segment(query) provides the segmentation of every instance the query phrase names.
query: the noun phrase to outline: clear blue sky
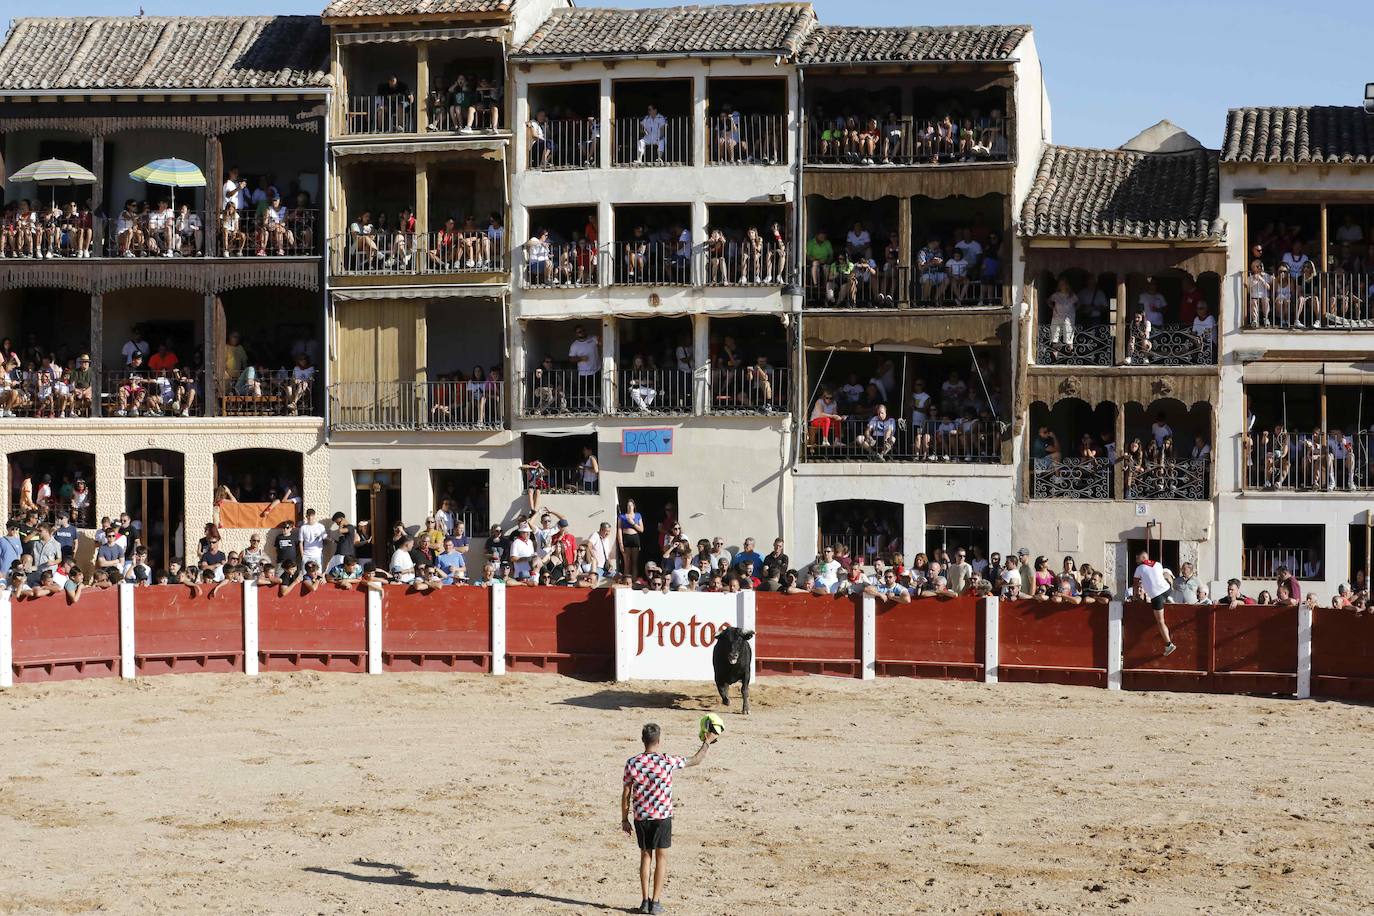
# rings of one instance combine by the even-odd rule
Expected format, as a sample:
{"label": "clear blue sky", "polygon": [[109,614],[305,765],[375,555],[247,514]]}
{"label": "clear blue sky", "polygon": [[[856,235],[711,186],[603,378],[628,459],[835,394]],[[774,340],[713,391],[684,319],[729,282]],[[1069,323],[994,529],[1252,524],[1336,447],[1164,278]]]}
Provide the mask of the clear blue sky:
{"label": "clear blue sky", "polygon": [[[1114,147],[1160,119],[1169,118],[1209,146],[1219,146],[1227,108],[1249,105],[1316,104],[1361,104],[1364,82],[1374,82],[1374,56],[1368,52],[1374,32],[1374,2],[1296,3],[1269,0],[1157,0],[1149,4],[1076,0],[967,0],[961,3],[915,4],[898,0],[814,0],[822,23],[855,25],[1031,23],[1046,71],[1053,112],[1055,143]],[[202,0],[193,7],[196,14],[318,13],[328,0]],[[141,0],[69,0],[60,9],[34,10],[39,15],[112,15],[137,13]],[[185,15],[188,6],[180,0],[142,0],[148,15]],[[600,0],[579,5],[654,6],[670,3]]]}

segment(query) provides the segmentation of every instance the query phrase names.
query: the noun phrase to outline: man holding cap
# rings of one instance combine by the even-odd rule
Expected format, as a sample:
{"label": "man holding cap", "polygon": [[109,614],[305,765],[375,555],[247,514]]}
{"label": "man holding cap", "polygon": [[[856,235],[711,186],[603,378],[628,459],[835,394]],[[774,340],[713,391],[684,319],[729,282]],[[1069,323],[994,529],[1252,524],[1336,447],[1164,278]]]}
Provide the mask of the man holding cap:
{"label": "man holding cap", "polygon": [[532,538],[532,531],[529,524],[522,522],[518,527],[515,539],[511,543],[509,557],[513,576],[518,580],[523,581],[531,578],[535,554],[535,548]]}

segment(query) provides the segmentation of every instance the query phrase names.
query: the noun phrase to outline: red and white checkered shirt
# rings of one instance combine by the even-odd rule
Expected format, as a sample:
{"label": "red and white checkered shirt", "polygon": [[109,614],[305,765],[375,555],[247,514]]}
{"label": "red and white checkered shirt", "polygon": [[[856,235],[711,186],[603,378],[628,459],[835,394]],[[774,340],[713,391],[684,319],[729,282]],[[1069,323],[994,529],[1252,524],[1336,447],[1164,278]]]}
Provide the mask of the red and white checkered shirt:
{"label": "red and white checkered shirt", "polygon": [[652,820],[669,818],[673,815],[672,792],[672,772],[686,765],[685,757],[649,753],[643,753],[627,759],[624,775],[624,784],[630,787],[634,820]]}

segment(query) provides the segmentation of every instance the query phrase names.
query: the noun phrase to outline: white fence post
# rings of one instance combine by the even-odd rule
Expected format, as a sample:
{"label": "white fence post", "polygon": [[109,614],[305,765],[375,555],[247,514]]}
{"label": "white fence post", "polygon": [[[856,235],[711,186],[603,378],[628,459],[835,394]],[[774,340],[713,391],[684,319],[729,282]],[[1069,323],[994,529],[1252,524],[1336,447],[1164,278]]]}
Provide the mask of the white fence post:
{"label": "white fence post", "polygon": [[490,674],[503,676],[506,672],[506,651],[507,643],[506,620],[506,587],[504,582],[494,582],[490,587],[490,647],[491,655]]}
{"label": "white fence post", "polygon": [[1305,699],[1311,697],[1312,663],[1312,641],[1313,619],[1312,609],[1304,605],[1298,605],[1297,660],[1297,676],[1295,697]]}
{"label": "white fence post", "polygon": [[244,673],[249,676],[257,676],[259,672],[259,656],[258,587],[250,581],[243,584],[243,608]]}
{"label": "white fence post", "polygon": [[862,656],[861,679],[866,680],[876,679],[876,600],[873,595],[865,594],[862,598],[861,648]]}
{"label": "white fence post", "polygon": [[741,629],[752,631],[756,633],[753,643],[753,662],[750,673],[750,684],[754,684],[758,678],[759,661],[758,663],[759,651],[756,621],[756,594],[752,589],[739,592],[738,623]]}
{"label": "white fence post", "polygon": [[118,585],[118,593],[120,634],[120,677],[127,679],[136,678],[134,610],[135,591],[132,583],[125,582]]}
{"label": "white fence post", "polygon": [[383,595],[375,590],[369,589],[365,592],[367,596],[366,613],[367,647],[367,672],[371,674],[379,674],[383,672],[382,653],[382,611]]}
{"label": "white fence post", "polygon": [[0,688],[12,687],[13,681],[12,605],[9,593],[7,591],[4,595],[0,595]]}
{"label": "white fence post", "polygon": [[1110,601],[1108,611],[1107,652],[1106,662],[1107,674],[1107,689],[1112,690],[1122,689],[1123,651],[1123,627],[1124,603],[1119,601]]}
{"label": "white fence post", "polygon": [[984,647],[985,671],[983,679],[985,683],[998,683],[1000,602],[996,596],[990,596],[983,599],[985,635]]}

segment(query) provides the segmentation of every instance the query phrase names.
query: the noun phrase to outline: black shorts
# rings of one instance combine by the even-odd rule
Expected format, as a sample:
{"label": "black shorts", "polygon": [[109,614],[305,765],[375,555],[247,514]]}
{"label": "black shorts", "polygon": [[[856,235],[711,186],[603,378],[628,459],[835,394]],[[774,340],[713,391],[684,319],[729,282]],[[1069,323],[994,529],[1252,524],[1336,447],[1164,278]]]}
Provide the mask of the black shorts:
{"label": "black shorts", "polygon": [[634,821],[635,832],[638,845],[641,850],[667,849],[671,847],[672,817],[663,819],[641,820]]}
{"label": "black shorts", "polygon": [[641,548],[640,537],[637,532],[631,533],[627,533],[622,530],[621,534],[623,545],[626,549],[633,549],[637,550]]}
{"label": "black shorts", "polygon": [[1167,603],[1168,592],[1164,592],[1149,601],[1151,606],[1155,611],[1162,611]]}

